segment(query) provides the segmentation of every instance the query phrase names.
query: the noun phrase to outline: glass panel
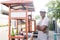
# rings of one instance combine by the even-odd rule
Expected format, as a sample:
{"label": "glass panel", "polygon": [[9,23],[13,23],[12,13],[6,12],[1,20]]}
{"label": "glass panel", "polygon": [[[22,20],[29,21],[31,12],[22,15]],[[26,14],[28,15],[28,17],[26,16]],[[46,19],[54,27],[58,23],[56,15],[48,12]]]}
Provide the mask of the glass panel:
{"label": "glass panel", "polygon": [[32,31],[36,31],[36,21],[34,20],[32,20],[32,25],[31,29]]}
{"label": "glass panel", "polygon": [[32,21],[32,31],[34,31],[34,21]]}
{"label": "glass panel", "polygon": [[26,17],[26,12],[13,12],[12,14],[11,12],[11,17]]}
{"label": "glass panel", "polygon": [[11,20],[11,30],[10,28],[11,32],[11,36],[12,34],[12,32],[13,30],[15,35],[16,33],[16,20]]}

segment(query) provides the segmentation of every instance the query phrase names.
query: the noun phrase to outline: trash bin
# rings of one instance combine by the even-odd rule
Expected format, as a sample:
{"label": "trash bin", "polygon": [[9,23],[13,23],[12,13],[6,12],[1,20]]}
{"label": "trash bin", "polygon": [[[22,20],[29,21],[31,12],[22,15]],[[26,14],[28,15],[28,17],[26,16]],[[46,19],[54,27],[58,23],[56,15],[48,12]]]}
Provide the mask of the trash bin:
{"label": "trash bin", "polygon": [[54,33],[54,40],[60,40],[60,33]]}
{"label": "trash bin", "polygon": [[55,32],[54,35],[54,40],[57,40],[57,37]]}

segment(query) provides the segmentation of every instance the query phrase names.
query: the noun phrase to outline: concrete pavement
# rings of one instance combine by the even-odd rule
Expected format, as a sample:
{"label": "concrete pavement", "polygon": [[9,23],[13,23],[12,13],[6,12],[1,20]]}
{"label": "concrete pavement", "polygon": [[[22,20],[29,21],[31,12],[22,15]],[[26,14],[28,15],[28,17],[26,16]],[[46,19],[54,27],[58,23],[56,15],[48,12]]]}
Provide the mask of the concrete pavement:
{"label": "concrete pavement", "polygon": [[0,40],[8,40],[8,27],[0,27]]}
{"label": "concrete pavement", "polygon": [[[0,27],[0,40],[8,40],[8,27]],[[53,34],[55,33],[53,31],[49,31],[49,40],[55,40],[52,38],[54,38]]]}

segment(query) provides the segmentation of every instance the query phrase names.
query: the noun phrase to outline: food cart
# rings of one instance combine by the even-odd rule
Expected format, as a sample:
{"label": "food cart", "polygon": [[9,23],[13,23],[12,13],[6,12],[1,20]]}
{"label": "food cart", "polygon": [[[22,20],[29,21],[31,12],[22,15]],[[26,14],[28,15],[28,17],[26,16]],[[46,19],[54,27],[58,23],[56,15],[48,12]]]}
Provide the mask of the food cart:
{"label": "food cart", "polygon": [[[1,2],[1,4],[5,5],[6,6],[9,8],[9,12],[8,12],[8,15],[9,17],[8,18],[9,19],[9,23],[8,26],[9,26],[9,29],[8,29],[8,37],[9,39],[8,40],[20,40],[21,39],[21,40],[24,40],[24,37],[26,40],[29,40],[29,37],[28,34],[30,34],[31,35],[31,39],[30,40],[33,40],[33,33],[32,34],[28,32],[33,32],[36,31],[36,21],[35,20],[32,20],[32,11],[34,11],[33,0],[9,0],[5,2]],[[20,31],[21,32],[21,30],[18,29],[21,29],[24,30],[23,32],[24,32],[25,36],[24,35],[18,35]],[[12,20],[15,20],[15,26],[13,27],[11,23],[12,23]],[[32,25],[34,26],[34,30],[32,31]],[[22,28],[23,25],[25,25],[25,27],[24,28]],[[16,30],[16,32],[14,33],[14,31],[13,30]],[[29,12],[31,13],[30,15],[28,15],[29,14]],[[22,16],[21,14],[23,14]],[[12,35],[14,35],[13,37]],[[17,25],[20,25],[20,26]],[[21,21],[19,22],[19,21]],[[32,23],[34,23],[32,24]],[[17,26],[15,27],[15,26]],[[21,27],[19,28],[19,27]],[[11,34],[13,34],[11,35]],[[16,16],[17,15],[17,16]],[[31,18],[30,18],[31,17]],[[19,24],[20,23],[20,24]],[[34,24],[34,25],[33,24]]]}

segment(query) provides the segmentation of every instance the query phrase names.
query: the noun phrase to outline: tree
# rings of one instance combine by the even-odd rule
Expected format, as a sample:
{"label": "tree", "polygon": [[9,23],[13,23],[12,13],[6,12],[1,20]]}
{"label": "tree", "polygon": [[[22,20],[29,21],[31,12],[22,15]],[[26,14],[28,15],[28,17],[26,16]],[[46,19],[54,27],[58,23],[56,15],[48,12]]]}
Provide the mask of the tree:
{"label": "tree", "polygon": [[54,16],[56,19],[60,19],[60,0],[52,0],[50,1],[49,1],[47,5],[48,9],[48,13],[53,13],[51,14],[53,19]]}
{"label": "tree", "polygon": [[37,20],[41,17],[38,15],[36,15],[35,18]]}
{"label": "tree", "polygon": [[47,3],[48,11],[48,16],[51,20],[50,21],[50,25],[49,29],[52,30],[53,30],[52,18],[56,18],[57,19],[55,20],[60,19],[60,0],[52,0]]}

